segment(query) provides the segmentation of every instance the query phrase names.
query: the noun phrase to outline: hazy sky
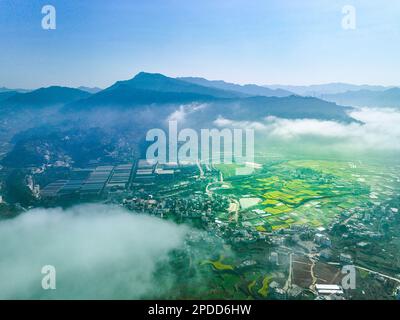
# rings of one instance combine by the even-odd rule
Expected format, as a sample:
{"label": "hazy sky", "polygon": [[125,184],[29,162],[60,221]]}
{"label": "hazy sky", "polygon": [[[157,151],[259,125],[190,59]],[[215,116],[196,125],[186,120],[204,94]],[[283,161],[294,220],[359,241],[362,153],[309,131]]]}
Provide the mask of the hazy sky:
{"label": "hazy sky", "polygon": [[[56,84],[70,86],[96,86],[105,87],[118,80],[130,78],[139,71],[159,72],[172,76],[200,76],[212,79],[222,79],[233,82],[267,84],[277,83],[292,84],[304,84],[334,82],[343,82],[394,85],[400,85],[400,0],[305,0],[301,1],[285,0],[164,0],[120,1],[98,0],[76,1],[0,0],[0,86],[32,88]],[[53,4],[57,11],[57,30],[45,30],[41,29],[42,5]],[[341,25],[343,5],[353,5],[356,9],[356,30],[344,30]]]}

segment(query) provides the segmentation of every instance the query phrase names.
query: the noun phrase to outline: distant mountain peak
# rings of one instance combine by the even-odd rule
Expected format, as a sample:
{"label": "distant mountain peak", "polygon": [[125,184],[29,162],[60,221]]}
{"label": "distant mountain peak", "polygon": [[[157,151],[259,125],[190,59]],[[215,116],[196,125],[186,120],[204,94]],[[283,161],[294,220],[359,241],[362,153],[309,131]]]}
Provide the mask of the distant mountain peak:
{"label": "distant mountain peak", "polygon": [[117,81],[115,84],[105,90],[113,90],[117,89],[126,90],[145,90],[154,92],[175,93],[188,93],[218,98],[236,98],[245,96],[242,93],[229,90],[225,90],[188,82],[178,78],[174,78],[158,73],[139,72],[132,78],[128,80]]}
{"label": "distant mountain peak", "polygon": [[10,97],[6,100],[2,102],[5,106],[10,107],[42,107],[46,106],[59,105],[71,102],[88,97],[91,93],[74,88],[65,87],[59,86],[50,86],[48,87],[43,87],[33,91],[26,93],[19,93]]}
{"label": "distant mountain peak", "polygon": [[302,96],[312,96],[321,97],[327,94],[333,94],[344,93],[350,91],[368,90],[369,91],[383,91],[388,89],[392,87],[381,86],[377,85],[368,85],[366,84],[362,85],[358,85],[340,82],[334,82],[330,83],[309,85],[265,85],[264,87],[275,89],[281,89],[288,90]]}
{"label": "distant mountain peak", "polygon": [[348,105],[360,107],[375,107],[400,108],[400,88],[394,87],[381,91],[376,91],[365,89],[360,90],[356,91],[347,91],[343,93],[331,94],[324,95],[322,98],[328,101],[332,101],[344,105]]}
{"label": "distant mountain peak", "polygon": [[0,93],[5,92],[16,92],[25,93],[30,91],[32,90],[18,88],[16,89],[12,89],[2,86],[4,87],[0,87]]}
{"label": "distant mountain peak", "polygon": [[132,78],[132,79],[155,78],[170,78],[160,73],[153,73],[142,71],[141,71]]}
{"label": "distant mountain peak", "polygon": [[76,89],[80,90],[85,91],[93,94],[101,91],[102,89],[98,87],[93,87],[81,86]]}
{"label": "distant mountain peak", "polygon": [[204,78],[198,77],[182,77],[177,79],[195,84],[228,91],[236,92],[250,96],[283,97],[293,95],[293,93],[287,90],[279,89],[272,89],[261,86],[254,84],[247,84],[243,85],[232,83],[226,82],[222,80],[209,80]]}

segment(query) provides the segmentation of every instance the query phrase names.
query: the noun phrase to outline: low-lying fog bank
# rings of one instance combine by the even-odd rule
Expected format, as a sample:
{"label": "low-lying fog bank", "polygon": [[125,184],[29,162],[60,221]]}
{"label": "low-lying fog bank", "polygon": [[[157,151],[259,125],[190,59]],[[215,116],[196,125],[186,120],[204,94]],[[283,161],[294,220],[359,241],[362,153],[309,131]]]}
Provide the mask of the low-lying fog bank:
{"label": "low-lying fog bank", "polygon": [[[118,206],[92,205],[77,206],[66,210],[58,209],[37,209],[31,210],[13,219],[0,222],[0,299],[33,298],[37,299],[60,298],[122,298],[135,299],[162,294],[163,290],[167,290],[168,283],[158,283],[154,276],[158,264],[166,261],[171,251],[182,247],[188,228],[182,225],[178,225],[153,217],[132,214]],[[56,290],[42,290],[42,279],[45,275],[40,272],[45,265],[53,265],[56,270]]]}

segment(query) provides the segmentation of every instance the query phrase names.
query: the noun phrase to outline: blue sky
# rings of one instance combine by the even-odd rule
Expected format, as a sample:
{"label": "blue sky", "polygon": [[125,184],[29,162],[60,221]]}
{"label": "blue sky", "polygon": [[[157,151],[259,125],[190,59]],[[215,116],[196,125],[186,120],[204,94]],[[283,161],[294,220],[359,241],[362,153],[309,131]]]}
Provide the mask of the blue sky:
{"label": "blue sky", "polygon": [[[171,76],[198,76],[241,83],[274,84],[307,84],[337,82],[400,85],[400,1],[396,0],[305,0],[301,1],[285,0],[168,0],[116,1],[98,0],[76,1],[0,0],[0,86],[32,88],[54,85],[78,86],[82,85],[106,87],[118,80],[132,78],[138,71],[159,72]],[[57,11],[57,30],[43,30],[41,26],[41,7],[47,4],[54,5]],[[345,30],[341,27],[342,7],[350,4],[356,8],[357,25],[355,30]]]}

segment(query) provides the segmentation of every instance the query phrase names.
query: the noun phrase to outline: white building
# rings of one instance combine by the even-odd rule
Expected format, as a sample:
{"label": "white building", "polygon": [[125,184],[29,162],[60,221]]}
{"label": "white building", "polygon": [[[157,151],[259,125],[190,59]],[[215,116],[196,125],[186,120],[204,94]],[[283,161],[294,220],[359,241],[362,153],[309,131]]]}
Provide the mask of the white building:
{"label": "white building", "polygon": [[333,284],[316,284],[315,287],[319,295],[331,295],[335,294],[340,295],[344,293],[342,288],[340,286]]}

